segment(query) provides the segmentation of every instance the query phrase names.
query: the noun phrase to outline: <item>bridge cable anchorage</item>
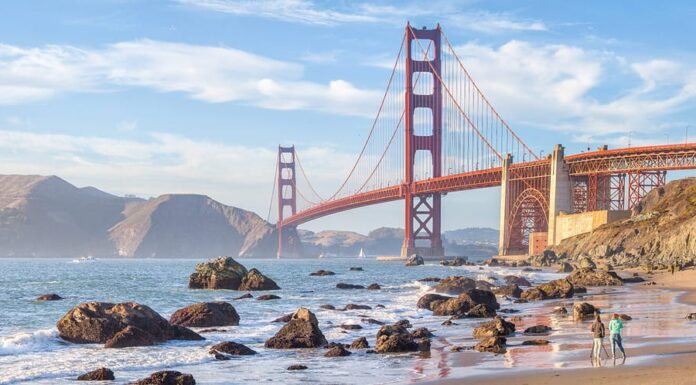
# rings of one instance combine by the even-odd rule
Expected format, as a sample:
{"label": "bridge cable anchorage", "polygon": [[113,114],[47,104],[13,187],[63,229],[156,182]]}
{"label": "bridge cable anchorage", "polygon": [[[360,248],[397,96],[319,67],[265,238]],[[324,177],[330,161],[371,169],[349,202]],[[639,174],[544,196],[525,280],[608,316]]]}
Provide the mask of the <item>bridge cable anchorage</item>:
{"label": "bridge cable anchorage", "polygon": [[270,203],[266,219],[267,220],[265,221],[270,223],[270,217],[271,213],[274,203],[274,199],[276,195],[276,189],[278,177],[279,167],[279,161],[278,159],[276,160],[275,171],[273,181],[273,185]]}
{"label": "bridge cable anchorage", "polygon": [[492,105],[484,94],[480,89],[466,68],[464,67],[462,62],[446,35],[442,30],[441,35],[443,36],[448,47],[455,58],[461,69],[465,74],[467,78],[482,98],[486,104],[513,137],[520,143],[521,143],[528,153],[536,159],[540,159],[533,150],[511,129],[507,123]]}

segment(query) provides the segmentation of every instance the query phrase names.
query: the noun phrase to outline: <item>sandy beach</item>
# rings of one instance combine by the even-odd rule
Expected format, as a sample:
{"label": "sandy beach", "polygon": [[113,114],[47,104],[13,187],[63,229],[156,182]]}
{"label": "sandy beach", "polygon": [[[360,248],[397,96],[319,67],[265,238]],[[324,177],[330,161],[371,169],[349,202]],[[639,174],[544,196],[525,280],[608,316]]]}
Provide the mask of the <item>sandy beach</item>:
{"label": "sandy beach", "polygon": [[[672,343],[664,344],[657,344],[627,350],[628,359],[625,365],[612,366],[609,360],[605,367],[597,368],[590,367],[578,369],[539,369],[492,376],[486,375],[455,379],[451,379],[434,382],[440,384],[466,384],[489,385],[499,384],[514,385],[546,385],[556,384],[573,385],[577,384],[654,385],[662,384],[677,385],[696,384],[696,344],[691,343],[683,344]],[[682,292],[677,298],[680,303],[696,306],[696,270],[690,269],[673,273],[657,272],[651,275],[641,274],[648,281],[654,281],[656,285],[634,285],[633,290],[645,290],[649,288],[662,288]]]}

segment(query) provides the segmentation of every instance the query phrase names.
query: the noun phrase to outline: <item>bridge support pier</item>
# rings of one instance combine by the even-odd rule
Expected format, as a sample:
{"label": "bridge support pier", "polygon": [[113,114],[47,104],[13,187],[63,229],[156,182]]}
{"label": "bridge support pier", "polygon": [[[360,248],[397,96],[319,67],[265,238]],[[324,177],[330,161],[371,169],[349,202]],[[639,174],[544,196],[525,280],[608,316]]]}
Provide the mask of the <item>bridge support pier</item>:
{"label": "bridge support pier", "polygon": [[278,218],[277,224],[278,240],[277,256],[279,259],[283,251],[283,221],[286,207],[290,209],[290,214],[295,216],[297,208],[296,202],[297,200],[296,189],[295,150],[295,146],[287,147],[278,146],[277,172]]}
{"label": "bridge support pier", "polygon": [[512,155],[508,153],[503,161],[501,175],[501,194],[500,201],[499,246],[499,255],[507,255],[508,251],[509,229],[510,214],[509,179],[509,169],[513,160]]}
{"label": "bridge support pier", "polygon": [[573,209],[573,191],[571,179],[568,167],[564,160],[564,147],[558,143],[555,147],[551,157],[549,195],[548,226],[548,245],[556,245],[556,217],[561,212],[571,213]]}

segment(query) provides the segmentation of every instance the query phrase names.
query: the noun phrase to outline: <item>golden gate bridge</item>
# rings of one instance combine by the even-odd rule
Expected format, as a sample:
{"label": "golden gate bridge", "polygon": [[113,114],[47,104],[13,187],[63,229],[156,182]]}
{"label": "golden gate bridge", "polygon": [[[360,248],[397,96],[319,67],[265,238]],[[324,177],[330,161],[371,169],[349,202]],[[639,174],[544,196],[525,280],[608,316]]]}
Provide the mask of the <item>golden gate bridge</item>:
{"label": "golden gate bridge", "polygon": [[444,256],[441,232],[442,196],[449,192],[501,186],[499,254],[506,255],[527,253],[530,233],[548,232],[548,244],[556,244],[555,221],[559,212],[574,213],[587,211],[632,209],[652,188],[664,185],[667,170],[696,169],[696,143],[610,149],[605,148],[567,156],[560,144],[544,158],[536,154],[507,123],[491,104],[467,70],[439,25],[434,29],[414,29],[408,23],[375,117],[372,121],[368,136],[343,182],[329,195],[320,195],[308,178],[296,148],[279,146],[272,205],[277,203],[278,257],[287,241],[283,230],[325,216],[360,207],[404,199],[404,240],[401,255]]}

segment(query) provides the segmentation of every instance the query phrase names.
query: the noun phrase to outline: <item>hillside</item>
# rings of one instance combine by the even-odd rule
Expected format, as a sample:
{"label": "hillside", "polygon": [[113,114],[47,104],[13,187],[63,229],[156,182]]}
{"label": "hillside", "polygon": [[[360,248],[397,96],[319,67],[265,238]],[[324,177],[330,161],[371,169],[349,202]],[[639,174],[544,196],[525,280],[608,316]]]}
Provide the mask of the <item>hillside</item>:
{"label": "hillside", "polygon": [[648,264],[657,265],[669,265],[674,262],[687,264],[696,260],[696,178],[686,178],[668,183],[665,187],[655,189],[648,194],[634,211],[631,218],[602,226],[590,233],[579,235],[565,240],[552,249],[558,256],[574,259],[582,255],[588,255],[594,258],[606,258],[608,262],[615,266],[634,267]]}

